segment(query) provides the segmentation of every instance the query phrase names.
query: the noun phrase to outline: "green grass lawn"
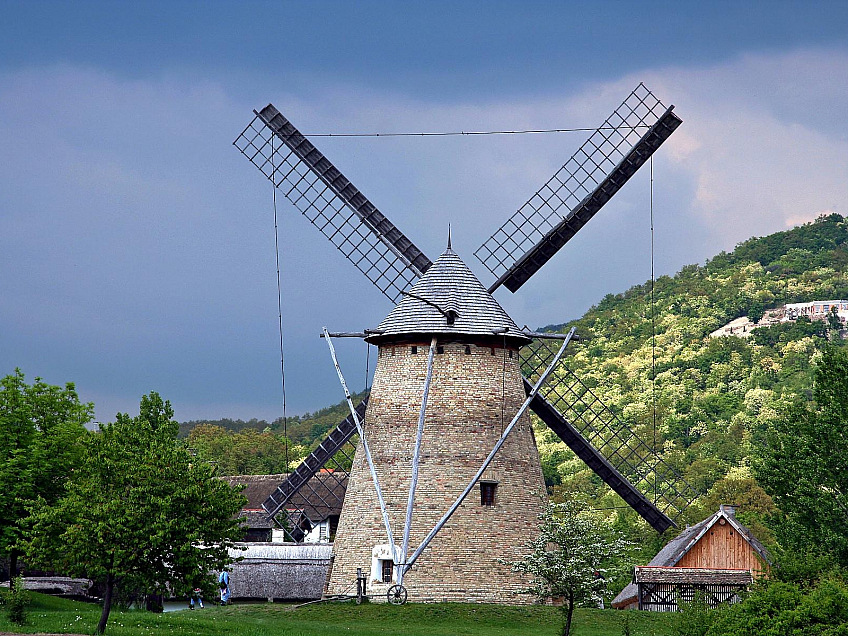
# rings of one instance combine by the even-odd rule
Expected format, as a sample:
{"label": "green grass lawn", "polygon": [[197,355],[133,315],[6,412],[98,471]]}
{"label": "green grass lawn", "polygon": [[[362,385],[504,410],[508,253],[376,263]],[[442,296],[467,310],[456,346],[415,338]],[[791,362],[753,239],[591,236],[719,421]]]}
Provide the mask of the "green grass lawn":
{"label": "green grass lawn", "polygon": [[[446,636],[451,635],[513,635],[554,636],[559,633],[561,614],[558,609],[541,606],[510,607],[494,605],[446,604],[409,604],[399,607],[382,604],[324,603],[296,609],[291,605],[271,604],[251,604],[220,607],[207,605],[205,609],[156,614],[140,610],[124,611],[113,609],[106,632],[110,636],[130,636],[157,634],[228,636],[333,636],[346,633],[369,636],[397,634]],[[55,598],[33,593],[26,626],[20,627],[10,624],[4,613],[0,613],[0,632],[92,634],[99,618],[100,608],[95,605]],[[574,623],[576,636],[622,636],[625,613],[613,610],[577,609]],[[631,634],[642,636],[673,636],[677,615],[628,612]]]}

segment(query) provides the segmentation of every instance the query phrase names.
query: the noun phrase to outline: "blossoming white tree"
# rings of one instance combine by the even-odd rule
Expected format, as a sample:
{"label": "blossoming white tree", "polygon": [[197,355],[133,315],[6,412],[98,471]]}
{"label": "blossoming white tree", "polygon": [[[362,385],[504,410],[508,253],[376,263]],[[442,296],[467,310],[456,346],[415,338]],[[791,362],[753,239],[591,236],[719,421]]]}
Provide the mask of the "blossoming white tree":
{"label": "blossoming white tree", "polygon": [[562,610],[566,614],[561,635],[570,636],[574,606],[582,605],[597,606],[602,597],[606,583],[605,578],[615,570],[623,566],[622,559],[630,543],[619,533],[589,512],[582,509],[577,502],[570,501],[563,503],[549,503],[540,516],[540,532],[538,538],[528,543],[529,553],[521,559],[510,563],[513,571],[530,574],[532,583],[522,592],[533,595],[543,602],[552,598],[563,599]]}

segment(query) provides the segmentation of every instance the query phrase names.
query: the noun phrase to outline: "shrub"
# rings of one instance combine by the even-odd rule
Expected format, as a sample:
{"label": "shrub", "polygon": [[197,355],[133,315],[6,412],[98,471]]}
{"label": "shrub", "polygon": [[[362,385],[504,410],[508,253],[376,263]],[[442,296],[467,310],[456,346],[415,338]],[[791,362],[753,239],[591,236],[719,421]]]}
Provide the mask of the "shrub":
{"label": "shrub", "polygon": [[838,578],[828,578],[819,582],[815,588],[804,590],[798,584],[772,581],[759,585],[740,603],[729,608],[721,613],[709,631],[707,636],[848,636],[848,586]]}
{"label": "shrub", "polygon": [[676,636],[705,636],[708,632],[716,618],[716,612],[721,610],[717,608],[710,608],[702,592],[698,592],[695,597],[691,602],[685,602],[678,598],[678,604],[680,608],[679,618],[676,632]]}
{"label": "shrub", "polygon": [[24,587],[23,579],[20,576],[15,579],[11,589],[4,591],[3,600],[8,618],[13,624],[22,625],[26,622],[26,611],[31,602],[30,594]]}

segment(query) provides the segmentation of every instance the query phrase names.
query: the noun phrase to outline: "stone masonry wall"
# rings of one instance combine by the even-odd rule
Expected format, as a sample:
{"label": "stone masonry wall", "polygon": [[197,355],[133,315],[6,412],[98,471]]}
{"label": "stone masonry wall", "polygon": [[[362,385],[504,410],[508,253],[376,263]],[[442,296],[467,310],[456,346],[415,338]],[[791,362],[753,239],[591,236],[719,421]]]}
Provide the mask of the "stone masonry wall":
{"label": "stone masonry wall", "polygon": [[[528,414],[523,415],[482,479],[497,482],[495,506],[481,506],[480,485],[476,487],[403,579],[411,602],[459,601],[463,602],[528,603],[533,598],[515,593],[528,583],[498,561],[519,559],[528,541],[536,535],[545,490],[540,461]],[[465,343],[444,343],[444,353],[435,355],[424,431],[409,548],[410,555],[469,482],[525,399],[516,350],[473,345],[467,355]],[[411,345],[381,345],[365,422],[366,433],[388,510],[395,544],[401,547],[416,431],[430,342],[418,342],[416,355],[411,353]],[[356,453],[334,546],[334,561],[328,589],[328,594],[351,593],[358,566],[369,579],[368,592],[377,600],[384,599],[389,584],[376,581],[380,573],[371,571],[373,548],[388,543],[370,473],[361,443]]]}

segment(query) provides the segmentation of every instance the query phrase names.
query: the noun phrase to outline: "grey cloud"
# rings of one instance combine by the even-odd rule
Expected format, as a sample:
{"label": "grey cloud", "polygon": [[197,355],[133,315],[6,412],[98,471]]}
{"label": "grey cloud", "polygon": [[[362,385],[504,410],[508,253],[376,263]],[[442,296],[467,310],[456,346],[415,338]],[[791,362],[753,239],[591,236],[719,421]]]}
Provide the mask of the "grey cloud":
{"label": "grey cloud", "polygon": [[[0,75],[0,159],[7,168],[0,177],[0,263],[7,275],[0,279],[0,374],[19,366],[52,382],[76,381],[84,398],[95,400],[99,420],[136,407],[141,394],[156,389],[175,403],[178,417],[277,417],[281,407],[271,186],[230,144],[255,109],[273,100],[304,132],[533,128],[596,125],[641,78],[667,102],[674,102],[686,123],[654,159],[657,273],[671,273],[750,236],[783,229],[787,221],[826,208],[845,213],[846,123],[832,120],[833,102],[844,98],[845,53],[837,50],[744,58],[717,67],[653,69],[562,96],[472,103],[426,103],[398,94],[361,93],[353,86],[303,85],[303,93],[282,92],[246,78],[225,85],[174,75],[152,80],[127,80],[92,69],[65,66],[31,69]],[[444,248],[448,223],[453,223],[454,247],[486,284],[491,279],[471,255],[474,249],[545,181],[583,140],[579,134],[536,136],[358,140],[322,139],[316,143],[432,259]],[[321,327],[350,330],[376,325],[391,308],[389,302],[279,196],[288,407],[291,413],[317,408],[343,397],[323,342],[316,337]],[[643,170],[580,235],[515,296],[501,290],[497,296],[518,323],[536,326],[573,319],[608,292],[618,292],[649,277],[648,173]],[[360,341],[340,344],[341,361],[353,389],[365,385],[366,349]]]}

